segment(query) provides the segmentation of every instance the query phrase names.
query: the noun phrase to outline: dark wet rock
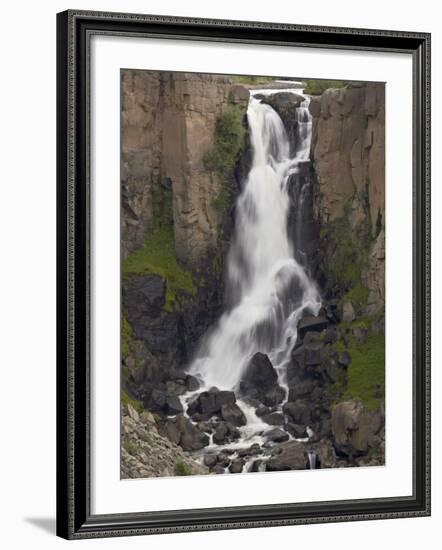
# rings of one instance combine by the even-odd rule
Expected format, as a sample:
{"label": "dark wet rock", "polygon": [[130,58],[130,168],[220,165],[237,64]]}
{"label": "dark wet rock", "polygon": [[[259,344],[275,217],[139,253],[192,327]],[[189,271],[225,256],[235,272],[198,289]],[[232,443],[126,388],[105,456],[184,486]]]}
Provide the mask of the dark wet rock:
{"label": "dark wet rock", "polygon": [[268,424],[274,426],[276,426],[283,425],[285,421],[284,415],[279,412],[272,412],[272,413],[262,416],[262,420]]}
{"label": "dark wet rock", "polygon": [[258,460],[254,460],[251,465],[249,471],[252,472],[258,472],[263,471],[263,469],[265,462],[261,459],[256,459]]}
{"label": "dark wet rock", "polygon": [[195,391],[199,389],[200,385],[200,384],[198,380],[195,376],[191,375],[187,375],[185,379],[185,383],[188,390],[191,391]]}
{"label": "dark wet rock", "polygon": [[269,407],[262,404],[260,404],[257,408],[255,412],[258,417],[262,417],[271,413],[272,411],[273,410]]}
{"label": "dark wet rock", "polygon": [[290,145],[290,153],[293,154],[296,150],[298,138],[298,118],[297,109],[304,99],[304,97],[294,92],[277,92],[277,93],[266,95],[262,98],[262,102],[271,106],[279,115],[285,127]]}
{"label": "dark wet rock", "polygon": [[206,466],[210,468],[212,468],[217,462],[217,455],[215,454],[206,454],[204,457],[203,461]]}
{"label": "dark wet rock", "polygon": [[166,437],[173,443],[177,445],[180,443],[181,433],[178,425],[175,419],[167,422],[161,427],[160,431],[161,435]]}
{"label": "dark wet rock", "polygon": [[216,430],[213,436],[213,442],[217,444],[218,445],[228,442],[229,430],[227,425],[225,422],[221,422],[216,429]]}
{"label": "dark wet rock", "polygon": [[339,340],[340,336],[340,332],[338,327],[336,326],[331,326],[324,331],[324,335],[323,340],[324,344],[330,344],[334,343]]}
{"label": "dark wet rock", "polygon": [[269,390],[265,394],[262,399],[264,405],[271,407],[275,406],[279,404],[284,400],[285,396],[285,392],[283,388],[279,386],[275,385]]}
{"label": "dark wet rock", "polygon": [[306,462],[305,447],[303,443],[295,441],[290,441],[277,446],[272,456],[266,463],[266,471],[302,470],[306,468]]}
{"label": "dark wet rock", "polygon": [[183,407],[181,402],[179,398],[175,395],[168,395],[166,399],[164,410],[165,410],[166,414],[171,415],[175,415],[179,414],[183,412]]}
{"label": "dark wet rock", "polygon": [[288,402],[284,404],[283,408],[283,412],[288,415],[291,419],[296,424],[308,425],[311,421],[310,408],[309,404],[304,401],[297,401],[295,402]]}
{"label": "dark wet rock", "polygon": [[225,474],[225,468],[218,464],[211,468],[210,471],[211,473],[216,474]]}
{"label": "dark wet rock", "polygon": [[236,426],[242,426],[246,424],[247,420],[243,412],[240,408],[236,403],[224,403],[221,407],[221,416],[225,421],[230,423]]}
{"label": "dark wet rock", "polygon": [[239,449],[237,452],[239,457],[253,456],[261,453],[261,449],[259,444],[257,443],[254,444],[247,448]]}
{"label": "dark wet rock", "polygon": [[288,401],[291,402],[303,397],[310,397],[315,387],[314,380],[308,379],[293,385],[289,385],[289,392]]}
{"label": "dark wet rock", "polygon": [[289,435],[284,431],[279,428],[275,428],[271,430],[268,430],[270,431],[264,433],[264,437],[265,437],[270,441],[277,443],[281,443],[288,440],[289,439]]}
{"label": "dark wet rock", "polygon": [[306,350],[315,350],[313,351],[321,350],[324,346],[323,336],[323,332],[314,332],[310,331],[305,333],[304,337],[302,342]]}
{"label": "dark wet rock", "polygon": [[187,409],[188,414],[190,415],[194,423],[206,422],[209,421],[212,417],[212,415],[207,413],[205,414],[197,412],[196,412],[192,414],[189,413],[189,409]]}
{"label": "dark wet rock", "polygon": [[338,362],[333,359],[329,358],[326,362],[324,366],[325,366],[325,371],[330,383],[334,384],[340,380],[341,373],[343,372],[343,367],[337,363]]}
{"label": "dark wet rock", "polygon": [[177,396],[184,395],[182,394],[186,393],[186,388],[183,381],[179,380],[175,381],[167,381],[166,384],[166,390],[167,394]]}
{"label": "dark wet rock", "polygon": [[244,465],[244,461],[242,459],[238,458],[236,459],[234,459],[230,465],[229,470],[232,473],[241,473]]}
{"label": "dark wet rock", "polygon": [[177,416],[169,419],[160,425],[160,433],[174,443],[181,446],[184,451],[194,451],[202,449],[209,444],[209,437],[195,426],[190,420],[182,415]]}
{"label": "dark wet rock", "polygon": [[150,395],[144,399],[144,404],[145,408],[155,412],[156,411],[162,411],[166,404],[167,396],[165,392],[154,388]]}
{"label": "dark wet rock", "polygon": [[263,390],[268,390],[272,388],[277,381],[277,374],[270,360],[267,355],[259,352],[257,352],[252,358],[243,376],[242,382],[245,386],[249,386]]}
{"label": "dark wet rock", "polygon": [[189,419],[183,416],[176,417],[178,428],[181,434],[179,444],[185,451],[193,451],[198,450],[203,448],[209,444],[209,438],[206,434],[202,432],[195,426],[192,423]]}
{"label": "dark wet rock", "polygon": [[309,331],[313,331],[320,332],[328,327],[329,322],[326,317],[322,316],[316,317],[312,315],[307,315],[300,320],[298,327],[298,331],[302,339],[304,334]]}
{"label": "dark wet rock", "polygon": [[231,460],[228,452],[226,450],[218,454],[217,459],[217,463],[223,467],[226,467],[230,464]]}
{"label": "dark wet rock", "polygon": [[170,368],[168,372],[168,379],[171,381],[179,381],[184,383],[188,375],[184,372],[183,371],[176,368]]}
{"label": "dark wet rock", "polygon": [[204,391],[197,396],[195,400],[190,403],[187,410],[188,414],[192,416],[196,413],[206,414],[210,416],[217,413],[220,413],[222,405],[227,404],[234,404],[236,400],[234,392],[230,391],[221,391],[213,388],[208,391]]}
{"label": "dark wet rock", "polygon": [[241,434],[237,427],[233,424],[229,422],[227,424],[229,431],[229,435],[231,439],[236,440],[240,438],[241,436]]}
{"label": "dark wet rock", "polygon": [[316,366],[320,364],[321,364],[321,358],[322,360],[321,351],[318,349],[306,349],[305,354],[305,365],[310,367],[312,366]]}
{"label": "dark wet rock", "polygon": [[294,437],[294,438],[301,439],[307,438],[308,436],[306,429],[306,427],[302,425],[293,423],[286,423],[284,426],[284,430]]}

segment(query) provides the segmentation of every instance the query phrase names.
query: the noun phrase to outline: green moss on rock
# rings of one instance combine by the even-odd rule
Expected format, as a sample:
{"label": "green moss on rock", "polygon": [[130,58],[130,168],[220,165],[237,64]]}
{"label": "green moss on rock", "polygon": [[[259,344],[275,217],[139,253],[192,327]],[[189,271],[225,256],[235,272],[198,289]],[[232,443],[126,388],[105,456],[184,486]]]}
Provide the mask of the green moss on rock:
{"label": "green moss on rock", "polygon": [[195,297],[197,290],[192,274],[179,265],[176,257],[173,232],[173,228],[165,226],[153,229],[148,235],[142,248],[132,253],[123,263],[122,267],[123,275],[144,274],[151,274],[160,276],[166,282],[166,297],[164,309],[169,312],[181,306],[184,299],[183,293]]}
{"label": "green moss on rock", "polygon": [[332,346],[337,351],[348,351],[351,356],[351,362],[347,374],[347,385],[340,388],[340,399],[350,399],[361,400],[370,410],[376,410],[384,402],[385,392],[385,334],[377,335],[369,334],[365,342],[358,342],[351,330],[355,328],[369,328],[371,324],[371,318],[352,323],[341,323],[340,327],[346,330],[347,346],[341,339]]}
{"label": "green moss on rock", "polygon": [[244,116],[243,110],[238,106],[232,106],[217,118],[215,130],[213,147],[204,155],[203,162],[204,166],[207,171],[215,173],[219,176],[222,187],[220,191],[211,202],[212,207],[219,212],[223,212],[230,206],[231,200],[231,188],[230,184],[234,169],[244,147],[247,132],[243,122]]}
{"label": "green moss on rock", "polygon": [[320,95],[326,90],[332,88],[342,88],[349,84],[349,81],[334,80],[308,79],[303,81],[305,85],[303,92],[309,95]]}
{"label": "green moss on rock", "polygon": [[121,404],[124,405],[130,405],[139,413],[143,412],[144,408],[143,403],[130,397],[128,393],[122,389],[121,394]]}
{"label": "green moss on rock", "polygon": [[193,472],[191,466],[187,464],[180,460],[176,462],[175,467],[175,475],[180,476],[188,476],[193,474]]}

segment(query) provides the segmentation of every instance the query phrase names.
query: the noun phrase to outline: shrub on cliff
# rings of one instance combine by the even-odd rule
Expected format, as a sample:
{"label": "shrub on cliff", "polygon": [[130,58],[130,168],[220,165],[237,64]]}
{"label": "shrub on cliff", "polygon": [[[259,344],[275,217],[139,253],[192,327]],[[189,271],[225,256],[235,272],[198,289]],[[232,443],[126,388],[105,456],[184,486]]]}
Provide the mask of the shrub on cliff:
{"label": "shrub on cliff", "polygon": [[243,123],[244,112],[237,106],[232,106],[219,117],[216,123],[214,138],[214,146],[204,156],[203,160],[204,166],[208,171],[217,173],[221,180],[222,188],[218,195],[212,200],[212,205],[216,210],[223,211],[230,205],[230,189],[228,184],[233,174],[235,166],[238,161],[244,146],[247,131]]}

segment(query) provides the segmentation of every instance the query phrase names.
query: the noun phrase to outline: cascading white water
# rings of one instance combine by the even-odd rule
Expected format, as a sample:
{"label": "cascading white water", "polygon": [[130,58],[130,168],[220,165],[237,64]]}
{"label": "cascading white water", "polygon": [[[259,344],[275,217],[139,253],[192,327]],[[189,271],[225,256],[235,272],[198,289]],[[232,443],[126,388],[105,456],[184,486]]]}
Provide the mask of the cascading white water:
{"label": "cascading white water", "polygon": [[227,292],[233,302],[231,308],[223,314],[216,326],[205,337],[189,370],[199,375],[204,388],[236,389],[251,358],[258,351],[268,354],[279,375],[279,383],[285,387],[285,367],[296,340],[298,322],[305,309],[317,314],[320,306],[320,298],[314,282],[310,280],[303,267],[295,260],[293,247],[288,235],[287,222],[290,200],[288,189],[289,177],[298,171],[300,163],[307,161],[309,156],[311,133],[311,121],[307,98],[297,110],[298,121],[297,151],[292,159],[289,154],[289,142],[281,119],[272,108],[251,96],[247,112],[253,155],[252,166],[242,192],[236,202],[236,217],[234,235],[227,259]]}

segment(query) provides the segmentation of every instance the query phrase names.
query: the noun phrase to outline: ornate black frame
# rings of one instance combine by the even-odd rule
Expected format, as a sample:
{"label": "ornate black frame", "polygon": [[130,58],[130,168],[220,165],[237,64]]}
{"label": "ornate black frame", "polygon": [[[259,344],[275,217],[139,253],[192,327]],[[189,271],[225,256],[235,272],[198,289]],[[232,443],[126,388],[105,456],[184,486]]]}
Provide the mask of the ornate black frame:
{"label": "ornate black frame", "polygon": [[[57,15],[57,255],[57,317],[57,535],[68,539],[166,533],[183,531],[223,529],[422,516],[430,515],[430,34],[423,33],[200,19],[68,10]],[[178,39],[202,40],[408,53],[413,56],[413,221],[414,403],[413,428],[414,472],[413,496],[372,499],[206,509],[90,515],[89,428],[90,409],[89,362],[89,173],[89,43],[92,34],[150,36]]]}

